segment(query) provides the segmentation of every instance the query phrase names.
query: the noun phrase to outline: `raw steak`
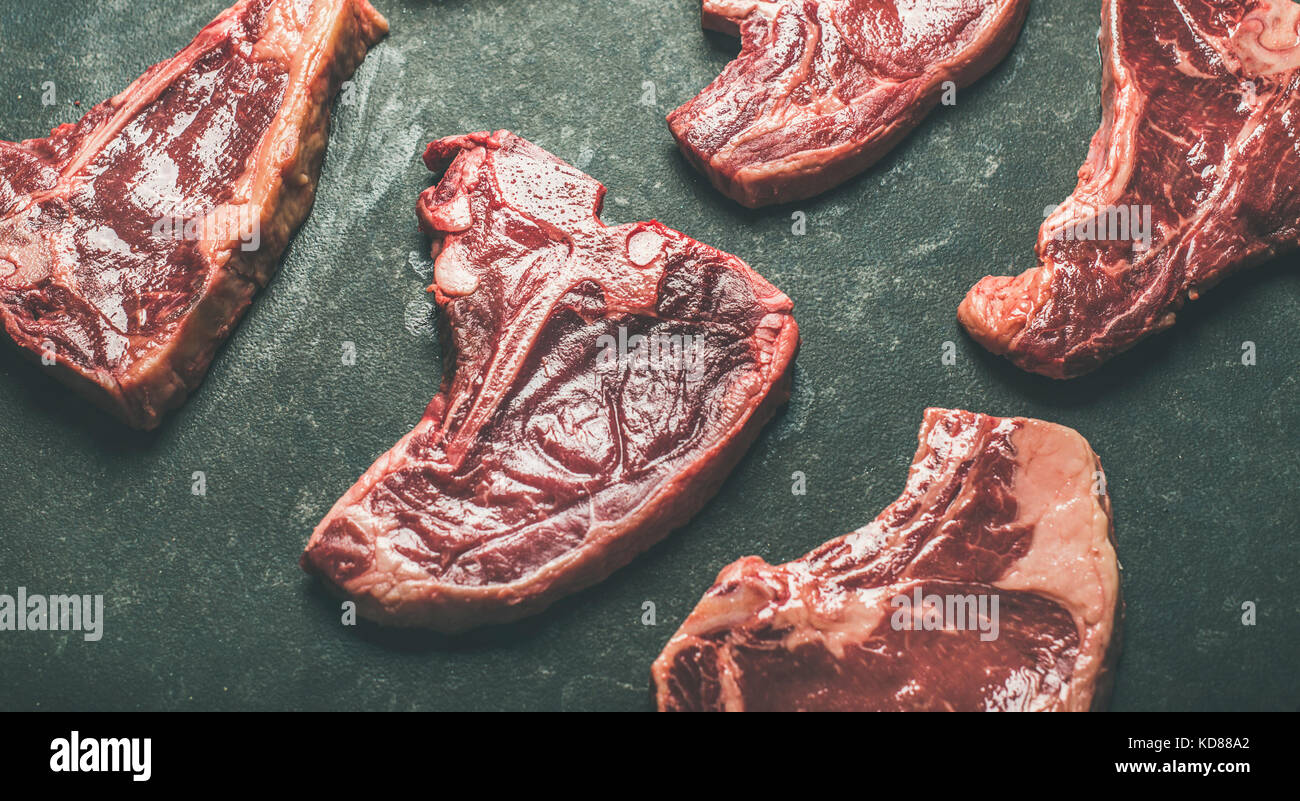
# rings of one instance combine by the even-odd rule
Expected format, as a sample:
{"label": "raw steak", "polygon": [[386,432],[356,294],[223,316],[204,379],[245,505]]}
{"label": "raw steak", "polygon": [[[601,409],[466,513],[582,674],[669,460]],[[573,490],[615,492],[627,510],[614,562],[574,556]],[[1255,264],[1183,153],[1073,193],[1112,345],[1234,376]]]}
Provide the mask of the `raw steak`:
{"label": "raw steak", "polygon": [[302,565],[357,602],[361,614],[381,622],[452,632],[536,613],[559,597],[599,581],[691,517],[714,492],[788,393],[798,336],[790,300],[740,261],[654,222],[607,227],[597,219],[605,189],[598,182],[508,131],[447,138],[430,144],[424,158],[430,169],[446,175],[419,198],[418,216],[438,252],[432,289],[442,312],[447,374],[419,424],[364,474],[314,530]]}
{"label": "raw steak", "polygon": [[94,107],[78,123],[59,126],[45,139],[0,144],[0,324],[25,355],[41,360],[53,374],[136,428],[153,428],[200,383],[216,351],[245,311],[254,292],[268,281],[288,240],[309,212],[326,142],[330,99],[388,27],[366,0],[243,0],[214,19],[180,54],[149,69],[122,93]]}
{"label": "raw steak", "polygon": [[978,342],[1024,369],[1060,379],[1084,374],[1152,333],[1171,326],[1181,305],[1233,272],[1294,249],[1298,242],[1300,156],[1295,144],[1300,134],[1300,7],[1289,0],[1218,2],[1202,0],[1105,0],[1100,43],[1103,55],[1102,118],[1073,194],[1042,224],[1036,251],[1039,265],[1017,277],[986,277],[973,288],[959,308],[959,319]]}
{"label": "raw steak", "polygon": [[1008,53],[1028,12],[1029,0],[724,0],[703,0],[704,27],[742,35],[742,52],[704,92],[670,114],[667,121],[684,154],[725,194],[749,208],[803,199],[835,186],[870,166],[901,140],[941,101],[947,81],[963,87],[981,77]]}
{"label": "raw steak", "polygon": [[[1089,710],[1103,705],[1118,652],[1119,574],[1113,545],[1110,506],[1097,458],[1077,431],[1041,421],[932,409],[926,411],[918,449],[903,495],[866,527],[822,546],[794,562],[775,567],[754,556],[728,565],[652,666],[659,710]],[[947,616],[924,619],[927,598],[940,600]]]}

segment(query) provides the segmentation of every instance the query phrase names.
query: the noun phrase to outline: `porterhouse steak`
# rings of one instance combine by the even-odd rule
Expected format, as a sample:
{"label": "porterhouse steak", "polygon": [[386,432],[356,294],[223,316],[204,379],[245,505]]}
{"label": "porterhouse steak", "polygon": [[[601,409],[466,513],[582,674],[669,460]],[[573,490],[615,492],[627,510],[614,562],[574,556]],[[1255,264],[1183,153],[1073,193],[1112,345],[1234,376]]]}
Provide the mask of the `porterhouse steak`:
{"label": "porterhouse steak", "polygon": [[930,408],[925,414],[918,450],[903,495],[866,527],[827,543],[796,561],[775,567],[754,556],[728,565],[652,666],[652,674],[659,710],[1088,710],[1103,705],[1118,652],[1119,576],[1113,544],[1110,507],[1097,458],[1077,431],[1041,421]]}
{"label": "porterhouse steak", "polygon": [[669,126],[683,153],[725,194],[749,208],[803,199],[835,186],[870,166],[915,128],[949,90],[977,80],[1005,56],[1015,41],[1028,9],[1027,0],[703,0],[704,27],[742,35],[742,51],[704,91],[669,115]]}
{"label": "porterhouse steak", "polygon": [[1093,139],[1073,194],[1046,219],[1037,238],[1037,266],[1016,277],[986,277],[973,288],[959,308],[959,319],[978,342],[1024,369],[1061,379],[1089,372],[1152,333],[1173,325],[1177,309],[1229,274],[1295,248],[1300,240],[1300,151],[1300,7],[1289,0],[1106,0],[1103,5],[1101,48],[1103,56],[1102,122]]}
{"label": "porterhouse steak", "polygon": [[56,127],[47,138],[0,144],[0,322],[9,339],[67,383],[135,427],[153,428],[200,383],[216,351],[245,311],[255,291],[268,281],[289,238],[309,212],[326,142],[330,99],[388,27],[366,0],[242,0],[208,24],[182,52],[152,67],[120,94],[92,108],[79,122]]}
{"label": "porterhouse steak", "polygon": [[541,610],[557,598],[599,581],[684,522],[705,503],[788,394],[798,336],[790,300],[741,261],[655,222],[605,226],[598,218],[605,188],[593,179],[508,131],[445,138],[428,145],[425,163],[444,177],[418,199],[419,222],[435,241],[434,290],[446,351],[443,383],[418,425],[367,471],[317,526],[303,555],[303,566],[358,603],[360,613],[379,622],[455,632],[483,624],[509,621]]}

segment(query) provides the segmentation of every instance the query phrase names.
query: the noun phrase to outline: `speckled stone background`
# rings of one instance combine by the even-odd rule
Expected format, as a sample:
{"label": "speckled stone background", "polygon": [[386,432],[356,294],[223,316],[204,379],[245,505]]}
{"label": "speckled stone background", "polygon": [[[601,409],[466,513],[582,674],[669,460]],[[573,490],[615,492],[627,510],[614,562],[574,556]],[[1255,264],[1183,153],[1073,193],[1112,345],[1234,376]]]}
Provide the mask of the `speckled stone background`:
{"label": "speckled stone background", "polygon": [[[1028,268],[1043,209],[1067,196],[1099,117],[1098,2],[1037,0],[1010,59],[928,121],[868,174],[800,206],[748,212],[721,197],[677,155],[662,116],[714,78],[739,45],[699,29],[697,0],[375,0],[393,28],[359,71],[351,104],[338,106],[315,209],[193,399],[152,435],[127,431],[6,350],[0,358],[0,593],[104,593],[107,618],[102,642],[67,633],[0,632],[0,709],[649,709],[648,665],[721,567],[746,553],[782,562],[869,520],[901,490],[923,407],[937,405],[1049,419],[1079,429],[1103,458],[1113,497],[1128,613],[1114,709],[1296,709],[1300,702],[1300,544],[1297,356],[1300,352],[1300,277],[1293,257],[1231,280],[1185,311],[1179,325],[1089,377],[1063,384],[1021,373],[964,338],[954,309],[978,277]],[[508,127],[582,167],[609,186],[606,220],[657,219],[745,259],[793,298],[804,339],[793,403],[767,429],[714,501],[689,525],[604,583],[522,623],[453,639],[340,625],[340,608],[299,571],[296,560],[314,524],[363,470],[416,422],[439,381],[440,357],[425,288],[431,267],[412,207],[431,179],[417,157],[431,137]],[[149,65],[173,54],[226,5],[225,0],[0,1],[0,139],[38,137],[124,87]],[[1256,343],[1258,365],[1241,365],[1242,342]],[[1242,603],[1257,604],[1257,626],[1242,625]],[[193,472],[206,473],[207,496],[191,494]],[[656,603],[657,626],[641,624],[643,602]],[[807,474],[807,495],[791,494],[793,472]],[[56,84],[57,105],[41,105],[43,82]],[[956,343],[956,365],[940,363],[944,342]],[[794,212],[806,213],[807,234],[792,234]],[[356,364],[343,365],[343,342],[356,343]]]}

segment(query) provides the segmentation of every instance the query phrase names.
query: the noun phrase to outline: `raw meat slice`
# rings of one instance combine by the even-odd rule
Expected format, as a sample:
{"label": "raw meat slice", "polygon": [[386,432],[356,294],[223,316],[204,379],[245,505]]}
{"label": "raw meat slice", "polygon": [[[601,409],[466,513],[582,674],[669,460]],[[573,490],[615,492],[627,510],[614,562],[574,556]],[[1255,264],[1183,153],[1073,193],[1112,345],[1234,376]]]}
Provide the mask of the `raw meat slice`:
{"label": "raw meat slice", "polygon": [[[751,556],[728,565],[652,666],[652,674],[659,710],[1089,710],[1104,704],[1118,652],[1119,574],[1113,543],[1110,507],[1099,462],[1084,439],[1070,428],[1025,418],[999,418],[962,411],[931,409],[925,412],[918,450],[903,495],[865,528],[834,540],[785,565],[775,566]],[[931,599],[936,616],[925,617]]]}
{"label": "raw meat slice", "polygon": [[790,300],[739,260],[654,222],[607,227],[597,219],[605,189],[595,180],[508,131],[445,138],[428,146],[425,163],[445,176],[419,198],[418,217],[435,242],[435,298],[440,307],[447,367],[442,386],[417,426],[369,469],[315,528],[302,565],[357,603],[360,613],[379,622],[453,632],[536,613],[559,597],[599,581],[690,518],[714,492],[788,393],[798,336]]}
{"label": "raw meat slice", "polygon": [[720,191],[745,206],[755,207],[807,198],[832,187],[868,168],[915,128],[944,95],[946,81],[962,87],[981,77],[1007,54],[1015,40],[1029,8],[1029,0],[783,0],[769,3],[752,0],[703,0],[704,27],[742,35],[742,52],[705,91],[670,114],[669,125],[683,153]]}
{"label": "raw meat slice", "polygon": [[327,137],[330,98],[387,30],[386,21],[364,0],[242,0],[215,19],[179,54],[150,68],[122,93],[94,107],[78,123],[59,126],[45,139],[0,143],[0,325],[22,352],[48,366],[54,375],[134,427],[152,429],[201,382],[216,350],[243,314],[256,290],[268,281],[288,240],[309,213]]}
{"label": "raw meat slice", "polygon": [[1298,242],[1300,154],[1294,146],[1300,134],[1300,7],[1289,0],[1214,3],[1207,0],[1105,0],[1101,27],[1103,116],[1073,194],[1042,224],[1036,250],[1039,265],[1016,277],[985,277],[971,290],[959,308],[959,319],[978,343],[1027,370],[1059,379],[1088,373],[1148,335],[1171,326],[1181,305],[1232,273],[1296,248]]}

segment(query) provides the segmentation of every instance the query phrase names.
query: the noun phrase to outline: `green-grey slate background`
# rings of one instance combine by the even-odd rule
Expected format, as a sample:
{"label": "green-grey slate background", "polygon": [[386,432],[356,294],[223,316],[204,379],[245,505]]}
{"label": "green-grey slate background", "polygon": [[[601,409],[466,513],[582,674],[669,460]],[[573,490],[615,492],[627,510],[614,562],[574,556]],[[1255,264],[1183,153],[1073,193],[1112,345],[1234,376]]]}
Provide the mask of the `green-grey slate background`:
{"label": "green-grey slate background", "polygon": [[[1300,650],[1297,357],[1300,352],[1300,277],[1292,257],[1230,280],[1182,313],[1179,325],[1088,377],[1064,384],[1023,374],[968,341],[955,320],[956,305],[978,277],[1028,268],[1044,208],[1067,197],[1099,117],[1098,2],[1035,0],[1021,39],[1007,60],[860,178],[799,206],[747,212],[714,192],[677,154],[662,116],[708,83],[738,49],[736,41],[700,31],[697,0],[375,0],[393,28],[357,73],[353,103],[337,107],[315,209],[284,257],[279,273],[218,355],[202,388],[154,434],[129,432],[5,349],[0,366],[0,593],[104,593],[105,635],[97,644],[70,633],[0,632],[0,709],[650,709],[647,667],[722,566],[747,553],[783,562],[868,521],[901,490],[923,408],[935,405],[1045,418],[1079,429],[1103,458],[1113,496],[1127,616],[1114,710],[1297,709]],[[696,520],[605,582],[526,622],[453,639],[340,625],[340,607],[301,573],[296,560],[313,526],[353,481],[419,419],[438,382],[441,358],[425,289],[431,268],[412,208],[432,179],[418,159],[425,142],[445,134],[508,127],[581,166],[608,186],[606,220],[655,219],[743,258],[793,298],[803,337],[794,398]],[[0,5],[0,139],[37,138],[123,88],[150,64],[170,56],[227,5],[225,0],[2,1]],[[1258,365],[1241,365],[1242,342],[1256,342]],[[1257,604],[1257,626],[1242,625],[1242,603]],[[193,472],[206,473],[207,496],[191,494]],[[657,626],[641,624],[643,602],[656,603]],[[41,105],[43,82],[56,84],[57,105]],[[791,494],[793,472],[806,473],[807,495]],[[940,363],[944,342],[956,343],[956,365]],[[792,234],[794,211],[806,213],[807,234]],[[356,365],[343,365],[343,342],[356,343]]]}

